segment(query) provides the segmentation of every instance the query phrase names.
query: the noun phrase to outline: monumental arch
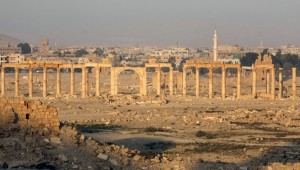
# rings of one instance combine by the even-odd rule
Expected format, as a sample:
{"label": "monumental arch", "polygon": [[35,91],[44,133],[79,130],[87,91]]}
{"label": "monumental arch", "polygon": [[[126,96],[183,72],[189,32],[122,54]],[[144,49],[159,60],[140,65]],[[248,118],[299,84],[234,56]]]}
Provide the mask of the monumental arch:
{"label": "monumental arch", "polygon": [[111,67],[111,94],[113,95],[117,95],[118,91],[117,86],[118,82],[118,78],[121,73],[122,72],[128,70],[134,71],[138,76],[139,77],[140,95],[145,95],[147,94],[146,89],[146,68],[144,67]]}

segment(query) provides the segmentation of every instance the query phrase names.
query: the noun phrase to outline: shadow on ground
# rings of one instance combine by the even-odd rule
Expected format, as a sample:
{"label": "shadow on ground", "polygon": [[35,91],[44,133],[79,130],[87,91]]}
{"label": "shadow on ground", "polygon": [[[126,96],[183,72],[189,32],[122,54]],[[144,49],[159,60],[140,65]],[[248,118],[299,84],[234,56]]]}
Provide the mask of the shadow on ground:
{"label": "shadow on ground", "polygon": [[[201,150],[198,151],[203,152],[209,152],[212,150],[208,148],[213,147],[214,153],[226,155],[237,156],[241,156],[246,157],[244,147],[248,150],[254,149],[258,152],[261,152],[261,155],[257,157],[253,157],[239,163],[218,161],[214,162],[205,161],[201,160],[196,163],[192,168],[193,169],[201,170],[216,169],[231,169],[236,170],[245,169],[249,170],[260,169],[257,167],[265,166],[269,166],[275,163],[277,164],[272,166],[273,167],[275,166],[277,169],[296,169],[300,168],[300,167],[294,167],[293,163],[300,163],[300,142],[299,133],[286,131],[277,130],[276,128],[267,128],[262,125],[264,124],[250,124],[238,122],[234,122],[249,129],[262,130],[260,131],[270,132],[274,133],[275,137],[270,138],[266,137],[259,143],[264,145],[250,145],[254,142],[250,142],[250,144],[241,145],[235,144],[227,144],[223,143],[211,145],[212,144],[207,143],[202,146],[198,146]],[[282,143],[281,146],[277,146],[273,147],[266,144],[270,142],[275,143]],[[225,150],[221,149],[226,146]],[[231,150],[228,146],[232,146]],[[281,165],[283,167],[277,167]]]}
{"label": "shadow on ground", "polygon": [[113,144],[119,145],[123,145],[133,150],[137,150],[141,151],[141,155],[143,155],[149,158],[153,157],[156,155],[154,154],[162,153],[172,148],[176,147],[176,144],[173,142],[168,140],[164,140],[156,138],[140,137],[136,137],[134,138],[128,138],[117,140],[110,142]]}

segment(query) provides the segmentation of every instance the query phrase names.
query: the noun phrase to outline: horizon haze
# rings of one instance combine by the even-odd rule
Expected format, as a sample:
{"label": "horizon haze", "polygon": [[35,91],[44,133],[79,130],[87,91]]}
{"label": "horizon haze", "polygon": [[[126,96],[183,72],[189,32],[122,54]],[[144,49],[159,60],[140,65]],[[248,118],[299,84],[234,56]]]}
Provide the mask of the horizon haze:
{"label": "horizon haze", "polygon": [[88,1],[78,0],[79,1],[67,0],[62,1],[56,0],[48,1],[26,0],[27,1],[19,0],[10,1],[6,0],[1,2],[0,11],[0,19],[1,27],[0,32],[20,40],[35,44],[39,43],[41,39],[48,38],[52,45],[56,42],[58,47],[66,46],[79,45],[120,46],[138,45],[145,46],[168,46],[176,44],[177,41],[180,46],[197,48],[206,47],[211,47],[214,29],[217,29],[220,44],[237,44],[242,46],[253,47],[259,46],[261,41],[267,46],[277,47],[283,44],[300,44],[300,24],[297,19],[300,14],[298,7],[300,6],[300,1],[294,0],[283,1],[279,0],[255,0],[249,1],[233,0],[217,1],[205,0],[188,0],[184,1],[176,0],[168,0],[160,1],[156,0],[148,1],[131,0],[121,1],[116,0],[104,1],[92,0]]}

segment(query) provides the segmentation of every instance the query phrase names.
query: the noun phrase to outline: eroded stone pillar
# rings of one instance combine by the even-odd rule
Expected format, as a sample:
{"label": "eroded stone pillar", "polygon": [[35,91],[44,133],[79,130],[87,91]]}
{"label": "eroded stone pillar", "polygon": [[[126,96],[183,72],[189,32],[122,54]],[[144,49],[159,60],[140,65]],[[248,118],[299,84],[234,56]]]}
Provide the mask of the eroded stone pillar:
{"label": "eroded stone pillar", "polygon": [[5,94],[5,67],[2,67],[1,70],[1,95],[4,96]]}
{"label": "eroded stone pillar", "polygon": [[292,68],[292,93],[294,101],[296,98],[296,93],[297,95],[296,88],[296,68]]}
{"label": "eroded stone pillar", "polygon": [[213,98],[213,69],[211,66],[209,69],[209,98]]}
{"label": "eroded stone pillar", "polygon": [[268,70],[266,70],[266,93],[269,94],[270,94],[270,71]]}
{"label": "eroded stone pillar", "polygon": [[201,68],[196,67],[196,76],[195,74],[196,78],[196,97],[199,97],[199,75],[200,77],[199,73],[199,69]]}
{"label": "eroded stone pillar", "polygon": [[115,95],[117,90],[116,88],[118,87],[116,87],[117,85],[115,84],[116,82],[115,78],[116,80],[115,75],[115,68],[113,67],[109,68],[111,69],[111,95]]}
{"label": "eroded stone pillar", "polygon": [[241,92],[241,69],[239,66],[237,69],[237,93],[236,91],[237,95],[236,93],[237,96],[236,96],[238,100],[240,98]]}
{"label": "eroded stone pillar", "polygon": [[82,67],[82,98],[86,98],[86,67]]}
{"label": "eroded stone pillar", "polygon": [[170,67],[169,78],[169,86],[170,96],[173,96],[174,92],[174,78],[173,80],[174,74],[173,76],[174,72],[173,67]]}
{"label": "eroded stone pillar", "polygon": [[71,71],[70,75],[71,73],[70,77],[71,75],[70,80],[70,94],[72,97],[75,93],[75,70],[73,66],[73,64],[70,70]]}
{"label": "eroded stone pillar", "polygon": [[226,95],[226,68],[224,67],[222,67],[222,99],[225,99]]}
{"label": "eroded stone pillar", "polygon": [[15,97],[18,97],[19,95],[19,68],[17,67],[15,67]]}
{"label": "eroded stone pillar", "polygon": [[275,68],[272,68],[271,71],[271,76],[272,80],[271,85],[271,99],[274,100],[275,98]]}
{"label": "eroded stone pillar", "polygon": [[255,99],[256,95],[256,70],[257,69],[253,68],[252,73],[252,82],[253,80],[252,85],[252,95]]}
{"label": "eroded stone pillar", "polygon": [[86,71],[86,77],[85,75],[86,81],[85,79],[86,83],[86,87],[85,85],[86,88],[85,91],[86,89],[86,97],[90,96],[89,95],[89,68],[87,68]]}
{"label": "eroded stone pillar", "polygon": [[161,68],[159,67],[155,68],[158,70],[156,70],[157,72],[157,95],[161,95]]}
{"label": "eroded stone pillar", "polygon": [[32,98],[33,94],[33,68],[31,67],[29,67],[29,80],[28,78],[29,84],[29,97]]}
{"label": "eroded stone pillar", "polygon": [[43,69],[43,97],[46,98],[47,96],[47,67],[44,66]]}
{"label": "eroded stone pillar", "polygon": [[186,86],[187,88],[186,79],[186,67],[183,68],[183,72],[182,75],[183,73],[182,78],[182,83],[183,93],[183,97],[186,97],[187,91]]}
{"label": "eroded stone pillar", "polygon": [[143,73],[143,75],[142,82],[143,80],[142,87],[141,86],[142,90],[143,88],[142,95],[146,96],[147,94],[147,76],[146,67]]}
{"label": "eroded stone pillar", "polygon": [[283,90],[282,91],[283,83],[282,74],[283,68],[279,68],[279,87],[278,98],[281,99],[282,98],[282,94]]}
{"label": "eroded stone pillar", "polygon": [[178,76],[176,72],[174,82],[174,94],[177,95],[178,91]]}
{"label": "eroded stone pillar", "polygon": [[96,96],[100,96],[100,76],[99,67],[97,67],[95,68],[96,80]]}
{"label": "eroded stone pillar", "polygon": [[56,84],[56,93],[57,97],[59,97],[61,93],[61,72],[59,67],[58,66],[56,73],[57,73]]}

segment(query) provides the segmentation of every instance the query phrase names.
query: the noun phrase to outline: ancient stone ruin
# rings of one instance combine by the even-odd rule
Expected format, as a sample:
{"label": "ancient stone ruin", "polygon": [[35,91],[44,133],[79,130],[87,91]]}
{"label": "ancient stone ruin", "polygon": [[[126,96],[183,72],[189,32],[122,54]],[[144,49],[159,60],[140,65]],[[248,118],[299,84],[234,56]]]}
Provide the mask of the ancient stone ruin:
{"label": "ancient stone ruin", "polygon": [[1,97],[0,100],[0,127],[5,128],[12,124],[17,124],[23,127],[29,127],[37,129],[42,129],[45,127],[54,131],[59,131],[60,122],[58,118],[58,112],[55,107],[44,104],[40,101],[38,101],[27,99],[8,97]]}
{"label": "ancient stone ruin", "polygon": [[[282,67],[278,71],[278,92],[276,96],[276,80],[275,68],[270,57],[266,54],[263,58],[259,57],[251,69],[252,77],[247,77],[252,79],[252,85],[248,80],[246,86],[251,86],[251,94],[241,94],[241,89],[244,88],[241,84],[241,68],[239,64],[226,64],[217,61],[213,62],[209,61],[208,62],[204,61],[190,60],[184,64],[182,73],[179,74],[179,79],[177,73],[174,73],[173,67],[168,63],[157,63],[152,60],[145,64],[145,67],[113,67],[112,64],[105,60],[101,63],[70,64],[66,64],[62,62],[43,62],[31,61],[18,64],[3,64],[1,74],[1,93],[3,97],[6,93],[5,80],[5,68],[13,68],[15,71],[15,97],[19,96],[19,68],[28,69],[29,74],[28,83],[28,96],[33,98],[33,68],[43,68],[43,78],[42,82],[43,90],[43,97],[47,98],[47,69],[53,68],[56,69],[56,95],[61,96],[61,69],[70,69],[70,95],[73,96],[75,92],[75,86],[74,69],[81,69],[82,78],[81,85],[81,95],[83,99],[89,96],[89,70],[92,69],[95,75],[95,95],[100,97],[100,83],[101,79],[99,69],[110,69],[110,95],[118,95],[117,91],[118,77],[120,73],[126,70],[130,70],[138,74],[139,79],[140,95],[145,97],[147,94],[147,68],[154,68],[156,76],[154,80],[156,85],[157,95],[161,95],[161,91],[167,87],[161,82],[162,76],[162,69],[167,67],[169,80],[167,88],[168,86],[169,95],[172,96],[180,90],[183,97],[187,97],[187,68],[193,68],[196,70],[195,75],[195,96],[199,98],[199,89],[201,82],[199,73],[201,69],[209,69],[208,78],[208,98],[214,98],[214,88],[213,81],[214,69],[221,69],[221,98],[226,99],[226,87],[227,69],[236,69],[236,91],[234,99],[255,98],[259,97],[272,99],[274,100],[277,95],[279,99],[281,99],[283,89],[282,84]],[[266,78],[265,92],[257,94],[257,81],[261,81],[264,75]],[[294,99],[296,96],[296,68],[292,68],[292,95]],[[180,87],[183,89],[178,89]]]}

